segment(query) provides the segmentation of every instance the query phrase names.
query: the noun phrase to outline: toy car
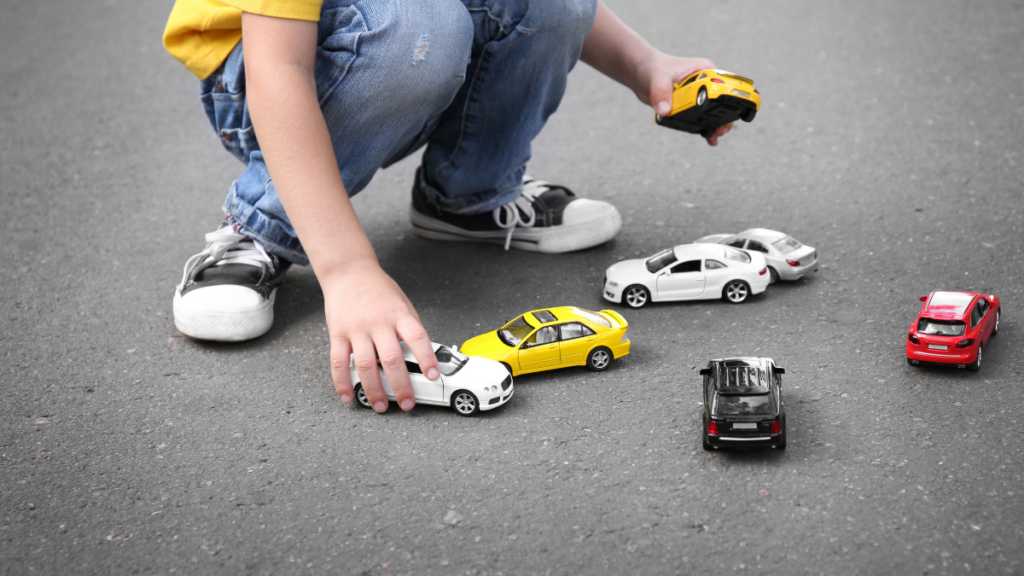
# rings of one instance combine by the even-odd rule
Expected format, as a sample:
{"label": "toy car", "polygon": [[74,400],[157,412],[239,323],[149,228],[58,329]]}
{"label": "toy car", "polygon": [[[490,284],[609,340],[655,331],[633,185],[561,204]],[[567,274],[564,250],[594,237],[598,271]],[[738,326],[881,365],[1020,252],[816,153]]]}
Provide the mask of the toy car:
{"label": "toy car", "polygon": [[566,306],[530,311],[508,322],[498,330],[479,335],[466,341],[461,348],[462,353],[500,362],[513,376],[571,366],[585,366],[593,371],[602,371],[608,368],[612,361],[630,353],[630,342],[626,334],[628,325],[625,319],[616,312],[609,310],[594,312],[571,306]]}
{"label": "toy car", "polygon": [[786,418],[781,391],[782,385],[781,377],[786,371],[777,366],[772,358],[722,358],[709,361],[707,367],[699,371],[703,378],[703,397],[704,403],[702,444],[705,451],[721,447],[745,447],[768,446],[779,449],[786,449]]}
{"label": "toy car", "polygon": [[762,254],[719,245],[701,244],[687,244],[664,250],[646,259],[634,259],[622,261],[608,268],[605,275],[603,295],[606,300],[627,305],[632,308],[639,308],[651,302],[724,298],[733,303],[742,303],[752,294],[760,294],[766,290],[770,282],[766,260]]}
{"label": "toy car", "polygon": [[[449,406],[462,416],[472,416],[481,411],[491,410],[507,403],[514,393],[512,377],[500,363],[481,358],[471,358],[441,344],[432,343],[441,374],[437,381],[431,381],[424,376],[410,349],[403,341],[401,345],[414,394],[417,403],[442,406]],[[350,360],[350,372],[357,401],[362,406],[368,408],[372,407],[359,380],[354,361]],[[379,368],[380,377],[388,400],[395,400],[394,393],[383,370]]]}
{"label": "toy car", "polygon": [[919,299],[925,303],[908,332],[906,348],[907,362],[913,365],[928,363],[952,365],[974,371],[981,370],[983,351],[992,336],[998,333],[1001,311],[1000,301],[996,296],[969,292],[947,291],[936,291]]}
{"label": "toy car", "polygon": [[784,233],[762,228],[755,228],[736,234],[717,234],[706,236],[695,241],[695,243],[716,243],[763,253],[768,264],[771,284],[780,280],[795,281],[818,269],[817,249],[805,245]]}
{"label": "toy car", "polygon": [[721,70],[705,69],[692,74],[680,83],[674,85],[672,108],[669,115],[664,117],[656,115],[656,124],[692,133],[698,133],[708,139],[717,128],[741,118],[744,122],[751,122],[759,109],[761,100],[760,93],[753,86],[753,80]]}

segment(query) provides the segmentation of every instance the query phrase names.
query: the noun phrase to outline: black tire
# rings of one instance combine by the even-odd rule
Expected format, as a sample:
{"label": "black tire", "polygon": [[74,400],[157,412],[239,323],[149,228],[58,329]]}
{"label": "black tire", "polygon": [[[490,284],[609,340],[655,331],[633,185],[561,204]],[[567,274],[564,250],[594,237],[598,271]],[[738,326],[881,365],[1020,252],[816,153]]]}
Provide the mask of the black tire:
{"label": "black tire", "polygon": [[610,350],[605,347],[601,346],[596,348],[595,348],[588,354],[586,366],[589,370],[597,372],[606,370],[610,365],[614,358]]}
{"label": "black tire", "polygon": [[450,401],[452,409],[457,413],[462,416],[468,417],[476,415],[479,411],[479,401],[475,395],[468,391],[464,390],[458,390],[452,394]]}
{"label": "black tire", "polygon": [[708,101],[707,92],[706,88],[702,86],[699,90],[695,102],[695,108],[699,109],[703,109]]}
{"label": "black tire", "polygon": [[509,375],[513,375],[513,372],[509,364],[508,364],[504,362],[500,362],[501,365],[508,371]]}
{"label": "black tire", "polygon": [[747,300],[750,295],[750,288],[748,284],[741,280],[733,280],[726,284],[723,291],[722,297],[727,301],[734,304],[739,304]]}
{"label": "black tire", "polygon": [[995,324],[992,331],[991,336],[995,336],[998,333],[1001,313],[1001,310],[997,310],[995,320]]}
{"label": "black tire", "polygon": [[650,300],[650,294],[646,287],[639,285],[630,285],[623,291],[622,298],[622,303],[625,304],[631,308],[638,309],[647,304]]}
{"label": "black tire", "polygon": [[756,109],[750,109],[741,115],[741,118],[743,121],[748,123],[754,121],[752,120],[756,117],[757,111]]}
{"label": "black tire", "polygon": [[364,408],[372,409],[372,406],[361,384],[362,383],[357,383],[354,388],[354,394],[358,404]]}
{"label": "black tire", "polygon": [[768,269],[770,276],[770,285],[776,284],[781,279],[776,269],[769,267]]}
{"label": "black tire", "polygon": [[971,371],[976,372],[980,371],[982,365],[983,351],[983,345],[979,344],[978,354],[975,362],[966,365],[966,368]]}

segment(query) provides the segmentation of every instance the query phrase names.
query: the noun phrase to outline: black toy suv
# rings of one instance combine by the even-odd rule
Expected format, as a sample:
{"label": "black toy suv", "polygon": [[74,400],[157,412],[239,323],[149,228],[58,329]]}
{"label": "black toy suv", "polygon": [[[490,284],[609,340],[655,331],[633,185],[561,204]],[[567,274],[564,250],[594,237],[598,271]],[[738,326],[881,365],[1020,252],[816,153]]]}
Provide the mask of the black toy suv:
{"label": "black toy suv", "polygon": [[705,451],[723,447],[755,447],[768,446],[779,449],[786,449],[786,419],[781,393],[783,368],[777,367],[772,358],[724,358],[709,361],[708,366],[699,372],[703,377],[704,405],[702,443]]}

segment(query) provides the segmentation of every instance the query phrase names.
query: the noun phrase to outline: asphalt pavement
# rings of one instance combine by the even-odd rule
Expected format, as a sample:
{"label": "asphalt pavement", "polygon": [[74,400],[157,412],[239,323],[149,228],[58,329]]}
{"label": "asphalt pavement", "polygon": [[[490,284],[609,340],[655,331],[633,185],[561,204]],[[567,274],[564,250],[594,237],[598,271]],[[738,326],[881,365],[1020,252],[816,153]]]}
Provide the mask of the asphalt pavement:
{"label": "asphalt pavement", "polygon": [[[624,216],[624,231],[608,245],[568,255],[541,255],[418,239],[406,216],[415,157],[385,170],[353,201],[384,267],[405,289],[435,341],[457,344],[525,310],[557,305],[615,309],[628,319],[633,352],[602,374],[574,368],[516,378],[517,394],[507,406],[472,419],[435,406],[378,414],[339,402],[330,381],[322,296],[311,269],[295,269],[278,295],[276,326],[263,338],[234,346],[191,341],[174,329],[170,304],[183,264],[220,220],[219,205],[242,165],[222,149],[200,109],[195,79],[161,49],[160,35],[172,1],[56,0],[0,3],[0,209],[0,574],[682,574],[742,571],[765,574],[1018,574],[1024,572],[1024,369],[1021,271],[1024,267],[1024,4],[1021,0],[881,2],[607,1],[618,15],[665,52],[703,57],[756,81],[764,102],[755,122],[740,125],[712,149],[698,137],[659,127],[634,95],[582,64],[573,71],[563,104],[535,144],[530,174],[616,204]],[[823,266],[812,278],[776,286],[742,306],[715,301],[653,305],[635,312],[600,299],[606,266],[706,235],[760,226],[782,230],[817,248]],[[789,445],[786,451],[704,452],[700,445],[700,368],[710,357],[763,354],[785,366]],[[1002,325],[980,372],[907,366],[904,335],[919,308],[918,297],[940,288],[997,294],[1003,301]]]}

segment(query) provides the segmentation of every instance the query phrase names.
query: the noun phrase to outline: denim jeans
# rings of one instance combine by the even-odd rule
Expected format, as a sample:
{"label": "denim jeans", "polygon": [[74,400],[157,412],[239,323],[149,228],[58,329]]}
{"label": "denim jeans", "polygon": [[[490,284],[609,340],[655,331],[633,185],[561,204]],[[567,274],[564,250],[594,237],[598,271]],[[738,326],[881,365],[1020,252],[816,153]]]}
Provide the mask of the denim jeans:
{"label": "denim jeans", "polygon": [[[568,74],[577,61],[596,14],[596,0],[324,0],[319,26],[315,73],[319,103],[327,124],[342,178],[350,197],[364,188],[379,168],[389,166],[425,145],[419,181],[429,200],[450,213],[473,214],[488,211],[515,198],[520,193],[522,176],[531,153],[531,142],[560,103]],[[201,82],[201,101],[224,146],[247,165],[242,174],[232,185],[222,209],[239,224],[243,233],[261,241],[268,251],[301,265],[308,262],[271,179],[250,120],[245,95],[243,53],[241,42],[217,72]]]}

